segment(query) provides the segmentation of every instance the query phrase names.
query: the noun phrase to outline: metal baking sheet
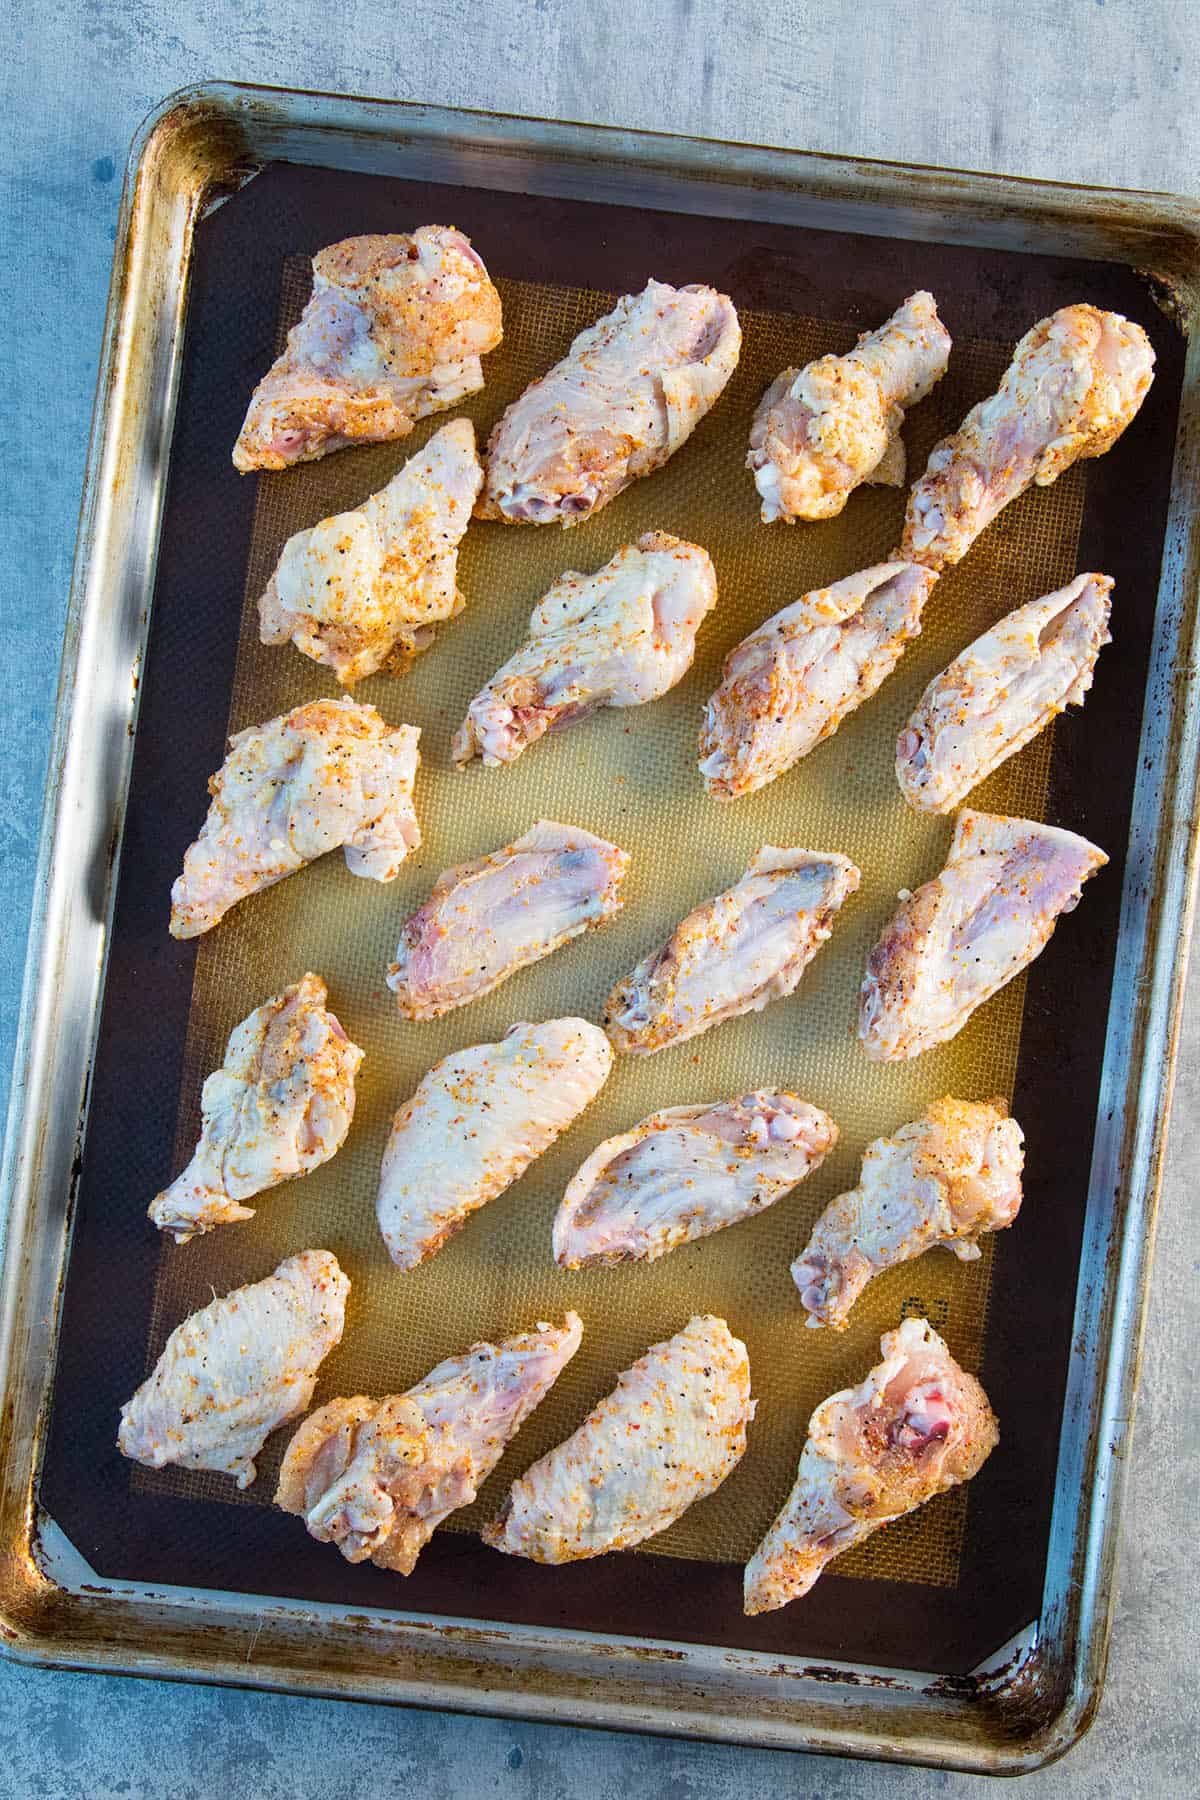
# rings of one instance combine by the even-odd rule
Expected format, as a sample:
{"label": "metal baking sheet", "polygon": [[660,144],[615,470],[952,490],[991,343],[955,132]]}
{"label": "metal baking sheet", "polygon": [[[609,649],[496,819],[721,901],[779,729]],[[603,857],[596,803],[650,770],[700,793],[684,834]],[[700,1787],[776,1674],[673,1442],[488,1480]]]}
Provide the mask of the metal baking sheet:
{"label": "metal baking sheet", "polygon": [[[1189,378],[1177,319],[1190,302],[1194,221],[1174,202],[1062,190],[366,103],[208,87],[165,107],[137,146],[117,271],[64,687],[82,665],[94,705],[64,709],[10,1160],[9,1350],[8,1622],[17,1651],[58,1661],[228,1674],[243,1628],[258,1634],[241,1679],[990,1767],[1044,1760],[1083,1726],[1100,1678],[1121,1429],[1093,1430],[1105,1406],[1127,1421],[1190,889],[1194,723],[1181,679],[1190,640]],[[472,527],[461,565],[469,606],[410,675],[359,689],[389,717],[422,725],[424,849],[393,888],[367,893],[327,861],[247,904],[197,948],[165,938],[165,897],[226,732],[328,687],[312,664],[254,643],[253,601],[287,532],[376,488],[438,422],[401,445],[345,453],[291,475],[239,480],[227,460],[246,395],[303,298],[302,259],[346,231],[399,229],[450,220],[473,236],[505,292],[506,339],[471,410],[482,427],[613,293],[659,278],[711,281],[734,294],[747,331],[742,367],[720,406],[670,466],[573,534]],[[634,1353],[700,1306],[725,1313],[749,1342],[760,1411],[750,1454],[725,1489],[643,1554],[554,1572],[508,1562],[458,1530],[439,1533],[409,1582],[344,1564],[267,1506],[274,1460],[240,1501],[211,1479],[137,1471],[112,1450],[114,1415],[182,1313],[311,1240],[338,1250],[356,1283],[349,1326],[317,1394],[401,1386],[458,1344],[576,1304],[589,1328],[583,1351],[484,1496],[567,1429]],[[830,526],[763,531],[740,463],[749,408],[777,366],[841,346],[917,286],[931,286],[956,340],[952,373],[910,423],[912,462],[995,381],[1019,332],[1052,307],[1083,297],[1141,319],[1160,357],[1152,396],[1118,451],[1013,506],[934,595],[924,635],[883,693],[798,772],[736,808],[712,808],[691,770],[696,713],[731,642],[790,597],[882,556],[895,538],[903,496],[869,491]],[[847,1035],[860,962],[896,892],[940,866],[945,827],[911,820],[878,776],[897,726],[932,671],[1001,613],[1079,568],[1116,576],[1114,634],[1086,709],[1010,763],[980,799],[1084,830],[1114,859],[1035,970],[948,1048],[899,1073],[865,1066]],[[618,1076],[568,1139],[416,1276],[396,1277],[375,1239],[369,1201],[387,1117],[431,1060],[523,1017],[594,1008],[612,979],[767,840],[845,849],[864,867],[864,888],[796,999]],[[779,1503],[815,1401],[865,1369],[879,1328],[926,1309],[993,1395],[1004,1442],[977,1482],[887,1533],[781,1615],[740,1617],[740,1561]],[[467,697],[516,640],[532,600],[563,566],[593,567],[650,524],[696,537],[714,552],[722,594],[687,682],[652,710],[598,719],[497,773],[449,771],[445,747]],[[764,1218],[646,1268],[566,1278],[537,1253],[565,1177],[598,1138],[658,1106],[735,1091],[779,1079],[834,1111],[845,1133],[836,1161]],[[305,965],[319,968],[367,1062],[351,1144],[320,1175],[264,1198],[257,1220],[181,1250],[156,1242],[143,1213],[195,1127],[197,1087],[236,1018]],[[845,1337],[800,1333],[785,1266],[822,1203],[850,1179],[864,1142],[945,1090],[1008,1093],[1029,1140],[1023,1217],[974,1270],[931,1257],[882,1281]],[[623,920],[436,1027],[401,1029],[380,986],[395,927],[440,867],[504,840],[540,813],[577,819],[635,852]],[[61,1301],[34,1315],[31,1268]],[[86,795],[87,831],[63,809],[71,792]],[[89,1083],[86,1134],[72,1099]],[[41,1380],[56,1346],[53,1405]]]}

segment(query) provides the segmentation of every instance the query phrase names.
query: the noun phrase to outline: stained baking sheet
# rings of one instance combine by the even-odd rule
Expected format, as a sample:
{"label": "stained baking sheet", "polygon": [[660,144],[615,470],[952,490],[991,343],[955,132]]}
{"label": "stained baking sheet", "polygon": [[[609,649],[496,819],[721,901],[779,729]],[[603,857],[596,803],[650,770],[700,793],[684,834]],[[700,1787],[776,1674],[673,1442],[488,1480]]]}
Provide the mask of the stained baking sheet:
{"label": "stained baking sheet", "polygon": [[[130,1320],[102,1374],[108,1419],[72,1437],[65,1408],[73,1357],[64,1358],[46,1491],[112,1560],[146,1569],[157,1554],[110,1513],[114,1493],[179,1537],[159,1565],[223,1584],[396,1603],[499,1617],[551,1617],[601,1629],[653,1617],[655,1632],[753,1643],[868,1648],[876,1659],[952,1667],[985,1620],[988,1637],[1036,1590],[1087,1156],[1120,863],[1097,883],[1038,968],[1022,1032],[1023,983],[1014,984],[950,1047],[896,1070],[867,1065],[850,1037],[861,960],[901,888],[940,866],[949,827],[907,815],[889,770],[895,733],[928,676],[999,614],[1091,565],[1118,576],[1116,636],[1085,714],[1036,742],[977,794],[980,805],[1055,817],[1117,850],[1123,839],[1155,569],[1135,560],[1111,509],[1147,520],[1165,496],[1166,462],[1143,422],[1173,391],[1159,389],[1118,453],[1018,502],[933,592],[924,634],[881,695],[792,775],[730,809],[707,802],[693,767],[698,710],[730,645],[780,604],[887,554],[897,535],[904,495],[868,489],[837,522],[763,529],[742,460],[750,410],[779,366],[847,345],[916,285],[932,285],[957,341],[951,373],[909,423],[913,462],[995,382],[1014,338],[1042,311],[1082,295],[1138,314],[1164,348],[1155,312],[1125,273],[716,221],[660,220],[592,206],[488,200],[355,180],[280,168],[203,227],[127,849],[89,1161],[129,1260]],[[352,880],[334,857],[244,905],[195,949],[163,943],[167,886],[203,810],[203,780],[220,759],[222,734],[332,686],[296,652],[257,646],[252,606],[287,533],[377,488],[438,422],[398,446],[346,453],[288,475],[237,484],[224,463],[245,395],[303,297],[296,255],[352,227],[358,230],[448,218],[470,230],[502,284],[508,329],[471,412],[481,426],[623,286],[708,278],[732,290],[747,330],[742,366],[719,406],[669,467],[574,533],[473,525],[460,562],[468,609],[403,680],[372,679],[357,694],[423,729],[419,803],[427,840],[390,890]],[[485,1492],[485,1513],[511,1474],[566,1432],[638,1351],[700,1309],[723,1313],[748,1342],[760,1408],[748,1457],[723,1490],[630,1563],[559,1573],[520,1568],[443,1531],[400,1598],[393,1578],[347,1568],[265,1507],[280,1444],[244,1500],[211,1478],[133,1471],[106,1452],[89,1513],[70,1470],[110,1437],[115,1407],[142,1377],[171,1326],[209,1293],[268,1272],[281,1255],[311,1242],[336,1249],[355,1282],[346,1339],[324,1369],[319,1394],[403,1387],[445,1352],[577,1305],[588,1328],[583,1349]],[[499,1035],[514,1018],[597,1011],[607,989],[692,903],[731,881],[766,840],[847,851],[865,880],[795,998],[643,1064],[622,1062],[598,1103],[558,1147],[423,1270],[401,1278],[388,1265],[372,1219],[374,1184],[390,1113],[432,1061],[457,1045]],[[1041,1380],[1044,1428],[1018,1458],[999,1451],[980,1481],[876,1539],[807,1603],[766,1624],[736,1614],[737,1567],[783,1498],[812,1406],[873,1361],[878,1333],[906,1310],[926,1310],[968,1366],[981,1369],[1005,1426]],[[446,746],[471,693],[519,640],[531,604],[565,565],[590,569],[651,525],[693,536],[713,552],[722,593],[686,682],[653,708],[603,716],[534,748],[513,770],[452,772]],[[817,1176],[762,1218],[645,1267],[566,1277],[549,1260],[549,1221],[565,1180],[594,1143],[657,1106],[714,1098],[770,1082],[788,1085],[835,1113],[843,1143]],[[306,966],[323,973],[347,1030],[367,1049],[354,1134],[334,1164],[263,1199],[257,1220],[180,1249],[153,1241],[143,1206],[185,1155],[201,1081],[239,1017]],[[806,1332],[786,1267],[823,1202],[853,1180],[862,1145],[945,1091],[1010,1095],[1031,1139],[1029,1197],[1019,1227],[973,1268],[936,1255],[881,1279],[842,1336]],[[612,835],[634,853],[622,919],[437,1025],[403,1025],[381,982],[401,921],[443,867],[507,840],[548,814]],[[72,1343],[82,1353],[104,1286],[82,1215]],[[1001,1572],[989,1569],[1011,1501],[1024,1502],[1032,1527]],[[1072,1180],[1060,1180],[1057,1131],[1076,1132]],[[138,993],[160,1013],[151,1029],[121,1012]],[[702,1623],[689,1584],[697,1560],[710,1571]],[[1033,1347],[1012,1329],[1015,1306],[1035,1325]]]}

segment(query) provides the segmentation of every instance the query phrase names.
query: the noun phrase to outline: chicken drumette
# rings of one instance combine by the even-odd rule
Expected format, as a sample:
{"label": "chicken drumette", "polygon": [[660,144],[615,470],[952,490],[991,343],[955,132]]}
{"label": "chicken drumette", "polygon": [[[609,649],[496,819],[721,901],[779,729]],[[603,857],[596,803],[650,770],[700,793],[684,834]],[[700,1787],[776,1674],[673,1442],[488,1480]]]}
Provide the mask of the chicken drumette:
{"label": "chicken drumette", "polygon": [[199,837],[185,852],[183,871],[172,888],[171,935],[188,939],[213,928],[236,902],[288,876],[321,855],[342,847],[350,873],[380,881],[393,880],[406,856],[422,841],[411,796],[419,758],[417,729],[407,725],[389,727],[373,707],[346,699],[315,701],[232,737],[226,762],[208,784],[213,799]]}
{"label": "chicken drumette", "polygon": [[334,1543],[349,1562],[367,1561],[404,1575],[410,1574],[431,1534],[454,1510],[471,1503],[521,1425],[548,1392],[580,1344],[582,1329],[578,1316],[570,1311],[562,1327],[543,1325],[497,1344],[479,1343],[441,1363],[408,1392],[376,1401],[364,1396],[333,1399],[308,1418],[291,1439],[281,1469],[275,1502],[285,1511],[303,1517],[311,1537]]}
{"label": "chicken drumette", "polygon": [[1104,455],[1136,415],[1153,379],[1154,352],[1143,328],[1118,314],[1081,304],[1066,306],[1034,326],[1019,342],[997,392],[971,409],[957,431],[934,446],[925,473],[910,492],[901,550],[903,557],[939,571],[961,560],[982,530],[1032,483],[1046,487],[1079,459]]}
{"label": "chicken drumette", "polygon": [[870,1280],[884,1269],[912,1259],[940,1244],[966,1262],[980,1257],[979,1236],[1012,1225],[1022,1200],[1023,1134],[1002,1100],[979,1104],[947,1097],[932,1104],[920,1118],[869,1144],[863,1155],[859,1186],[831,1201],[816,1223],[808,1244],[791,1268],[811,1325],[845,1329],[851,1308]]}
{"label": "chicken drumette", "polygon": [[481,259],[462,232],[430,224],[408,234],[356,236],[327,247],[313,259],[313,293],[298,324],[289,332],[286,350],[255,389],[232,458],[238,470],[282,469],[351,445],[404,437],[418,419],[450,407],[484,385],[480,357],[501,342],[501,302]]}
{"label": "chicken drumette", "polygon": [[207,1076],[202,1093],[202,1134],[188,1167],[150,1204],[149,1217],[180,1244],[223,1223],[252,1219],[255,1211],[242,1202],[292,1177],[306,1174],[331,1158],[342,1145],[354,1115],[356,1073],[364,1052],[348,1040],[336,1017],[326,1009],[327,989],[320,977],[310,973],[253,1011],[230,1035],[222,1068]]}
{"label": "chicken drumette", "polygon": [[787,368],[765,392],[752,423],[747,467],[754,473],[763,522],[826,519],[841,512],[852,491],[862,483],[901,486],[905,472],[905,452],[900,433],[906,409],[924,399],[945,372],[952,343],[929,292],[921,291],[911,295],[880,329],[863,335],[847,356],[825,355],[800,370]]}
{"label": "chicken drumette", "polygon": [[457,419],[442,427],[384,488],[350,511],[332,516],[290,538],[259,604],[261,641],[266,645],[293,642],[304,654],[332,669],[346,688],[386,665],[398,670],[431,643],[436,626],[461,611],[465,603],[456,583],[458,552],[482,478],[471,422]]}
{"label": "chicken drumette", "polygon": [[923,1319],[911,1318],[881,1339],[882,1358],[858,1387],[833,1394],[813,1413],[793,1492],[745,1569],[745,1613],[752,1615],[774,1610],[807,1593],[833,1559],[889,1523],[976,1474],[998,1441],[997,1425],[981,1385],[955,1362],[943,1341]]}

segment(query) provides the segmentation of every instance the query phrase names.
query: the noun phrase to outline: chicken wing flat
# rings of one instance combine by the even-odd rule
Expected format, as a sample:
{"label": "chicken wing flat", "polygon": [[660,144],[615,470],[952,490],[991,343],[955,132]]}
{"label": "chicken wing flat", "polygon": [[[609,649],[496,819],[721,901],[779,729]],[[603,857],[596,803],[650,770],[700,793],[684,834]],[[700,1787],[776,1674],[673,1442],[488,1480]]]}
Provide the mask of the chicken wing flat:
{"label": "chicken wing flat", "polygon": [[290,1441],[280,1472],[276,1502],[284,1511],[303,1517],[311,1537],[334,1543],[348,1562],[369,1561],[404,1575],[410,1574],[431,1534],[454,1510],[471,1503],[521,1425],[548,1392],[582,1341],[579,1316],[570,1311],[562,1327],[543,1325],[497,1344],[479,1343],[441,1363],[407,1393],[376,1401],[365,1396],[333,1399],[307,1419]]}
{"label": "chicken wing flat", "polygon": [[744,1571],[745,1611],[749,1616],[777,1609],[808,1593],[831,1560],[940,1493],[973,1478],[999,1440],[997,1425],[981,1385],[955,1362],[945,1344],[924,1319],[910,1318],[881,1339],[882,1359],[858,1387],[834,1394],[813,1412],[792,1493]]}
{"label": "chicken wing flat", "polygon": [[973,787],[1024,746],[1069,704],[1081,705],[1090,687],[1099,650],[1107,643],[1112,581],[1107,575],[1085,573],[1061,589],[1016,609],[972,644],[930,683],[896,744],[896,775],[904,799],[919,812],[942,813],[957,809]]}
{"label": "chicken wing flat", "polygon": [[759,1214],[816,1169],[838,1140],[837,1126],[828,1115],[787,1092],[759,1090],[732,1101],[663,1110],[649,1116],[630,1131],[602,1143],[582,1165],[567,1188],[553,1224],[553,1245],[556,1262],[569,1269],[660,1257],[676,1247]]}
{"label": "chicken wing flat", "polygon": [[371,706],[343,699],[314,701],[230,738],[230,755],[208,784],[212,799],[200,836],[186,851],[182,873],[172,888],[171,935],[185,940],[211,929],[241,900],[297,871],[315,858],[341,847],[351,874],[389,882],[422,838],[411,798],[418,764],[418,729],[407,725],[389,726]]}
{"label": "chicken wing flat", "polygon": [[955,1037],[977,1008],[1020,972],[1045,948],[1059,916],[1077,905],[1083,882],[1107,862],[1107,856],[1085,838],[1038,822],[963,809],[958,816],[947,862],[941,873],[902,901],[868,958],[860,996],[858,1037],[868,1057],[876,1061],[904,1060]]}
{"label": "chicken wing flat", "polygon": [[1113,445],[1139,410],[1153,378],[1154,351],[1142,327],[1117,314],[1083,304],[1067,306],[1039,322],[1021,339],[997,392],[970,410],[957,432],[937,443],[924,474],[910,492],[901,555],[939,571],[961,560],[982,530],[1032,483],[1046,487],[1079,459],[1101,456]]}
{"label": "chicken wing flat", "polygon": [[939,318],[933,296],[922,290],[910,296],[879,330],[861,335],[855,348],[845,356],[825,355],[800,370],[787,368],[764,393],[752,423],[747,467],[754,473],[763,522],[826,519],[840,514],[853,490],[863,482],[899,486],[905,478],[905,451],[900,433],[906,409],[924,399],[946,371],[952,340]]}
{"label": "chicken wing flat", "polygon": [[403,438],[419,419],[452,406],[484,385],[481,358],[501,342],[501,303],[481,259],[461,231],[431,224],[408,234],[352,237],[323,249],[313,259],[313,293],[298,324],[288,334],[286,350],[256,387],[232,456],[237,470],[280,470],[351,445]]}
{"label": "chicken wing flat", "polygon": [[221,1224],[253,1218],[254,1210],[242,1202],[295,1176],[304,1175],[330,1159],[342,1145],[354,1114],[356,1074],[364,1052],[349,1040],[335,1016],[326,1009],[327,989],[320,977],[309,973],[255,1010],[235,1028],[228,1042],[223,1067],[208,1075],[202,1091],[202,1133],[188,1167],[149,1206],[149,1218],[181,1244]]}
{"label": "chicken wing flat", "polygon": [[843,855],[767,846],[759,850],[740,882],[687,914],[665,946],[647,956],[610,994],[605,1011],[605,1026],[618,1052],[644,1056],[684,1041],[742,1013],[761,1010],[771,1001],[792,994],[808,964],[831,934],[834,917],[860,883],[860,871]]}
{"label": "chicken wing flat", "polygon": [[941,1244],[965,1262],[979,1257],[979,1236],[1011,1226],[1022,1200],[1023,1134],[1002,1099],[980,1104],[947,1097],[932,1104],[920,1118],[869,1144],[863,1155],[859,1187],[835,1198],[818,1219],[807,1247],[790,1269],[813,1327],[844,1329],[855,1301],[875,1275]]}
{"label": "chicken wing flat", "polygon": [[710,795],[725,801],[753,793],[786,771],[837,730],[844,718],[871,697],[896,665],[908,642],[920,633],[923,608],[936,578],[932,572],[906,562],[879,564],[806,595],[764,622],[725,657],[722,682],[706,705],[700,740],[700,770]]}
{"label": "chicken wing flat", "polygon": [[577,524],[608,503],[632,481],[657,469],[677,450],[717,400],[737,365],[742,333],[730,298],[700,284],[677,289],[652,280],[641,293],[621,298],[613,311],[577,335],[567,355],[509,406],[493,432],[488,446],[486,488],[477,508],[478,516],[516,522]]}
{"label": "chicken wing flat", "polygon": [[541,820],[523,838],[491,854],[441,873],[427,902],[406,921],[387,979],[404,1018],[433,1019],[488,993],[519,970],[614,915],[622,906],[618,891],[628,867],[628,855],[616,845],[578,828]]}
{"label": "chicken wing flat", "polygon": [[570,1438],[551,1451],[514,1483],[499,1517],[480,1534],[491,1547],[545,1564],[561,1564],[632,1547],[668,1527],[695,1501],[714,1492],[738,1464],[746,1448],[746,1427],[753,1414],[747,1353],[722,1319],[697,1315],[674,1338],[650,1348]]}
{"label": "chicken wing flat", "polygon": [[290,538],[259,604],[261,642],[272,645],[293,642],[302,653],[332,669],[345,688],[387,665],[398,671],[431,642],[437,625],[460,612],[466,602],[456,586],[458,550],[483,478],[471,422],[457,419],[442,427],[384,488],[353,510],[332,516]]}
{"label": "chicken wing flat", "polygon": [[581,1018],[560,1018],[538,1025],[514,1024],[499,1042],[472,1045],[445,1058],[425,1075],[411,1099],[396,1113],[383,1159],[377,1205],[379,1225],[394,1264],[407,1271],[433,1255],[472,1213],[513,1184],[595,1098],[610,1073],[614,1054],[602,1030]]}
{"label": "chicken wing flat", "polygon": [[697,629],[718,600],[715,572],[706,550],[665,533],[652,532],[622,549],[592,577],[567,570],[543,597],[530,618],[529,639],[470,702],[467,717],[453,741],[452,754],[460,766],[480,755],[489,767],[511,762],[547,731],[575,723],[599,707],[630,707],[657,699],[674,687],[692,665]]}
{"label": "chicken wing flat", "polygon": [[213,1300],[173,1330],[152,1373],[122,1409],[117,1448],[128,1458],[156,1469],[170,1464],[231,1474],[243,1489],[255,1480],[254,1458],[271,1432],[308,1409],[321,1361],[341,1340],[349,1281],[330,1252],[310,1249],[283,1261],[270,1277]]}

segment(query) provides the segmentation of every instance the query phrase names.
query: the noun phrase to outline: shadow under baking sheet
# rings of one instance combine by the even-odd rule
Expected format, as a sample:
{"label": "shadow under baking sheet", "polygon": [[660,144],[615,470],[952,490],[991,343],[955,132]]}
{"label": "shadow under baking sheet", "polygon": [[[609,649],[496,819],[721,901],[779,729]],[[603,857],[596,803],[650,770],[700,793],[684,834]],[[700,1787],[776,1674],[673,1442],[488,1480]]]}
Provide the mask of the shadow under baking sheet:
{"label": "shadow under baking sheet", "polygon": [[[1181,368],[1179,341],[1125,269],[484,192],[275,165],[199,226],[153,619],[40,1499],[100,1575],[962,1672],[1037,1616],[1119,899]],[[228,459],[248,395],[307,296],[307,257],[348,231],[401,230],[426,221],[455,223],[471,235],[503,292],[506,337],[465,411],[480,430],[620,292],[659,279],[712,281],[736,299],[746,333],[741,366],[718,406],[671,463],[575,532],[472,524],[459,564],[468,607],[403,678],[373,677],[354,694],[422,730],[418,802],[425,842],[390,888],[351,879],[337,854],[244,904],[194,945],[166,936],[167,897],[228,733],[334,689],[327,670],[257,640],[256,599],[288,534],[375,491],[445,419],[427,420],[403,443],[345,452],[279,476],[237,477]],[[1054,307],[1082,297],[1138,317],[1155,339],[1159,374],[1141,415],[1114,452],[1013,504],[933,591],[923,633],[879,696],[792,773],[732,808],[708,801],[694,767],[699,710],[731,645],[781,604],[885,556],[898,537],[904,491],[863,489],[835,522],[765,529],[743,461],[752,406],[779,368],[849,344],[919,285],[931,288],[956,343],[949,374],[907,424],[910,470],[997,380],[1021,331]],[[585,1322],[584,1346],[471,1507],[438,1532],[410,1578],[349,1564],[270,1505],[287,1429],[269,1441],[245,1494],[221,1477],[137,1468],[114,1451],[117,1413],[185,1314],[310,1244],[334,1250],[354,1282],[343,1343],[324,1363],[317,1394],[401,1391],[444,1355],[576,1307]],[[894,735],[930,676],[1000,615],[1084,568],[1115,576],[1113,635],[1086,706],[1034,741],[971,798],[985,808],[1048,818],[1096,839],[1113,858],[1027,978],[1012,984],[951,1044],[906,1066],[869,1065],[851,1036],[862,959],[901,889],[941,866],[950,828],[907,812],[891,772]],[[733,881],[765,841],[847,852],[865,879],[793,998],[643,1063],[623,1058],[600,1098],[558,1145],[423,1268],[402,1277],[391,1266],[374,1222],[374,1191],[391,1113],[433,1062],[457,1046],[498,1037],[514,1019],[597,1013],[608,989],[693,903]],[[472,1535],[522,1468],[568,1433],[640,1351],[704,1310],[722,1314],[747,1342],[758,1408],[746,1458],[722,1489],[637,1553],[555,1570],[500,1557]],[[1003,1439],[980,1477],[845,1556],[802,1604],[752,1621],[740,1613],[741,1566],[787,1493],[812,1407],[876,1360],[879,1334],[909,1312],[924,1312],[990,1391]],[[620,544],[656,526],[705,544],[721,590],[687,679],[654,707],[605,714],[537,746],[508,771],[452,770],[447,745],[469,697],[519,642],[532,603],[565,567],[598,568]],[[759,1085],[787,1085],[835,1115],[842,1141],[819,1173],[758,1219],[649,1264],[567,1276],[550,1259],[549,1224],[566,1179],[595,1144],[656,1108],[739,1094]],[[344,1027],[365,1050],[354,1128],[341,1154],[313,1176],[262,1196],[255,1220],[177,1248],[152,1230],[144,1207],[185,1160],[198,1127],[200,1086],[240,1017],[309,967],[323,974]],[[935,1252],[874,1282],[843,1335],[806,1331],[787,1266],[826,1201],[854,1181],[862,1148],[943,1093],[1008,1097],[1027,1137],[1026,1199],[1019,1221],[972,1265]],[[401,923],[443,868],[511,840],[539,817],[564,818],[619,841],[633,856],[621,918],[443,1021],[401,1022],[382,981]]]}

